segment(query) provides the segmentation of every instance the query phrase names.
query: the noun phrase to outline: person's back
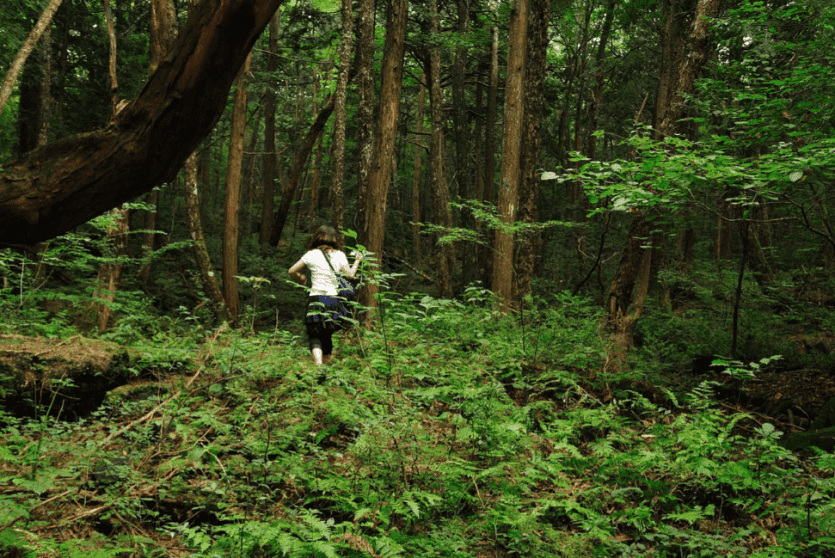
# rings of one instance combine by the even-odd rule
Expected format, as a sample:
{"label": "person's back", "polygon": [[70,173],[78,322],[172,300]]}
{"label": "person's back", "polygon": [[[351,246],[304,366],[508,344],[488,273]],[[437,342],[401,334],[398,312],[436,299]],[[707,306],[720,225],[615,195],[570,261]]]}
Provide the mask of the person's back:
{"label": "person's back", "polygon": [[353,267],[349,267],[347,258],[339,245],[338,236],[335,229],[329,226],[323,225],[318,228],[312,237],[306,253],[288,271],[291,277],[302,285],[307,285],[307,277],[302,272],[305,267],[309,270],[311,277],[311,285],[307,302],[304,322],[308,334],[310,351],[317,365],[326,364],[332,360],[333,345],[332,338],[333,333],[339,330],[339,320],[343,319],[348,313],[346,308],[337,298],[339,286],[336,272],[340,273],[350,278],[354,277],[362,257],[361,253],[356,255]]}

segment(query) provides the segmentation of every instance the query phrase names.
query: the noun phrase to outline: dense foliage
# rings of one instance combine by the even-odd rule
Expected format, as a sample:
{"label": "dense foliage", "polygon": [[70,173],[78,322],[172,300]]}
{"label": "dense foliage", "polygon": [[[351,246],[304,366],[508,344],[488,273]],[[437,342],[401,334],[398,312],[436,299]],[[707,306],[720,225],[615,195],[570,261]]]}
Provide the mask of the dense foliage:
{"label": "dense foliage", "polygon": [[24,556],[113,556],[124,550],[137,556],[484,556],[488,555],[615,556],[822,556],[835,550],[832,454],[795,455],[777,444],[784,431],[771,420],[737,407],[727,390],[742,395],[762,370],[731,364],[714,379],[661,375],[670,358],[666,339],[647,340],[639,374],[617,375],[606,371],[596,308],[566,294],[539,301],[523,320],[501,319],[488,308],[490,293],[472,288],[461,302],[385,294],[383,326],[376,332],[353,331],[340,341],[338,363],[322,371],[309,363],[296,326],[244,336],[224,328],[201,335],[175,330],[130,345],[141,383],[115,392],[84,421],[64,422],[46,394],[35,419],[2,416],[2,544]]}
{"label": "dense foliage", "polygon": [[[278,207],[312,121],[336,88],[341,1],[293,0],[280,8],[275,71],[268,70],[270,44],[265,32],[253,51],[250,73],[236,85],[249,91],[238,224],[225,226],[233,102],[200,149],[195,196],[213,274],[221,275],[224,227],[239,230],[235,253],[241,309],[236,321],[219,316],[196,263],[183,177],[159,188],[159,201],[126,203],[130,224],[125,245],[113,241],[118,214],[105,214],[48,243],[0,248],[0,556],[393,557],[599,556],[612,557],[835,557],[835,275],[835,236],[830,214],[835,172],[835,8],[826,1],[727,2],[711,24],[707,62],[684,102],[675,133],[661,137],[661,86],[671,59],[687,60],[695,0],[553,0],[542,99],[542,155],[535,218],[506,223],[496,209],[497,176],[475,178],[502,149],[487,153],[487,101],[491,88],[491,28],[495,27],[500,72],[493,93],[502,92],[511,2],[439,2],[437,23],[428,2],[410,2],[401,106],[382,254],[368,254],[361,276],[382,286],[373,325],[342,334],[334,365],[320,369],[311,364],[301,323],[305,293],[286,274],[306,248],[308,230],[332,217],[333,135],[328,127],[306,157],[279,245],[259,240],[266,207]],[[31,137],[46,70],[51,71],[51,140],[89,131],[109,121],[108,43],[100,4],[65,0],[52,25],[49,67],[42,42],[33,52],[0,122],[0,160],[12,159]],[[149,2],[113,0],[120,97],[135,96],[148,74]],[[632,299],[628,352],[613,351],[618,316],[605,313],[630,242],[648,250],[644,300]],[[347,243],[356,245],[361,193],[361,96],[356,83],[348,89],[344,202]],[[0,67],[6,67],[46,2],[0,0]],[[514,305],[502,314],[488,285],[495,230],[515,238]],[[436,208],[428,136],[447,135],[440,168],[455,202]],[[75,348],[116,355],[105,370],[90,371],[83,387],[72,375]],[[441,121],[431,122],[427,72],[436,47],[440,50]],[[385,34],[385,2],[376,2],[372,66],[379,77]],[[439,297],[439,254],[451,247],[453,297]],[[538,238],[530,292],[520,289],[522,249]],[[275,153],[265,151],[267,92],[275,92]],[[113,300],[103,297],[103,269],[123,269]],[[156,213],[156,246],[148,250],[145,216]],[[636,215],[651,222],[646,236],[629,237]],[[275,177],[262,178],[268,156],[278,165]],[[180,26],[189,7],[172,2]],[[88,385],[97,383],[109,388],[103,401]],[[102,305],[113,313],[96,327]],[[809,444],[797,436],[823,433]]]}

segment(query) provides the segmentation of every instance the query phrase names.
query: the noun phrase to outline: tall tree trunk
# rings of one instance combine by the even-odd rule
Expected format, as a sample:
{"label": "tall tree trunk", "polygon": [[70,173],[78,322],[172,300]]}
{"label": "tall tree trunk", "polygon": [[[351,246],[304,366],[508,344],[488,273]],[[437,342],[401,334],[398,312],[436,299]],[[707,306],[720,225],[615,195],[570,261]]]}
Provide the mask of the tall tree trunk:
{"label": "tall tree trunk", "polygon": [[[172,0],[152,0],[150,13],[149,56],[149,77],[155,71],[164,57],[175,41],[177,25],[175,8]],[[144,234],[142,251],[144,256],[149,256],[155,249],[156,236],[154,232],[158,226],[158,218],[157,207],[159,203],[159,190],[153,189],[147,194],[145,202],[153,208],[145,212],[144,219]],[[140,282],[146,285],[150,278],[151,264],[149,260],[143,267],[140,273]]]}
{"label": "tall tree trunk", "polygon": [[321,169],[323,153],[323,146],[324,130],[319,134],[316,152],[313,165],[313,171],[308,208],[308,216],[309,228],[313,227],[317,216],[318,200],[318,194],[321,182]]}
{"label": "tall tree trunk", "polygon": [[[484,87],[482,81],[484,66],[480,64],[476,80],[475,107],[476,121],[475,119],[473,146],[474,153],[472,170],[474,190],[473,200],[484,201],[485,179],[483,171],[483,165],[485,157],[484,146],[484,137],[485,123],[483,115],[485,111],[484,102]],[[473,247],[472,262],[475,268],[473,277],[470,281],[479,281],[483,278],[482,271],[481,251],[485,248],[482,244],[483,227],[481,221],[475,219],[474,224],[476,235],[479,240]]]}
{"label": "tall tree trunk", "polygon": [[210,136],[205,143],[205,146],[197,152],[197,181],[202,200],[199,204],[199,214],[201,218],[201,223],[207,220],[208,209],[213,200],[211,194],[212,187],[211,178],[212,140]]}
{"label": "tall tree trunk", "polygon": [[[452,73],[453,111],[453,122],[455,130],[456,164],[456,174],[457,194],[467,200],[475,199],[477,167],[471,163],[470,119],[467,113],[466,90],[465,82],[467,73],[468,49],[463,45],[469,29],[469,14],[470,0],[457,0],[457,33],[462,44],[456,45]],[[476,245],[468,242],[464,244],[462,259],[462,272],[464,285],[470,284],[478,279],[478,270]],[[474,230],[476,225],[472,212],[465,210],[462,214],[462,226]]]}
{"label": "tall tree trunk", "polygon": [[[436,224],[444,228],[452,227],[452,221],[449,192],[444,168],[443,100],[441,86],[441,69],[440,20],[436,0],[430,0],[430,9],[432,16],[432,33],[436,40],[436,45],[431,48],[429,58],[429,72],[430,104],[431,110],[430,187]],[[435,251],[438,276],[439,297],[449,298],[453,295],[450,275],[452,271],[451,265],[454,261],[452,254],[452,244],[446,243],[437,246]]]}
{"label": "tall tree trunk", "polygon": [[20,72],[26,60],[40,39],[42,34],[51,24],[52,18],[61,4],[62,0],[50,0],[50,2],[42,13],[38,20],[13,60],[7,73],[0,91],[0,114],[2,114],[9,99],[15,83]]}
{"label": "tall tree trunk", "polygon": [[346,121],[347,116],[346,105],[348,77],[351,61],[353,25],[352,8],[352,0],[342,0],[342,35],[339,50],[340,62],[335,95],[335,119],[334,128],[333,175],[330,193],[331,222],[338,232],[344,228],[344,195],[343,191],[345,155]]}
{"label": "tall tree trunk", "polygon": [[359,98],[357,107],[356,120],[358,128],[357,141],[358,152],[357,191],[357,198],[360,202],[366,198],[366,189],[371,176],[372,156],[374,148],[374,77],[375,11],[375,0],[359,0],[356,55],[357,61],[357,86]]}
{"label": "tall tree trunk", "polygon": [[41,41],[43,47],[42,78],[41,93],[40,97],[39,126],[37,141],[38,146],[45,146],[49,141],[53,108],[53,100],[51,91],[52,87],[52,41],[51,26],[47,26],[42,36]]}
{"label": "tall tree trunk", "polygon": [[616,4],[614,0],[608,0],[603,26],[595,58],[595,84],[592,93],[592,104],[589,110],[589,123],[586,136],[588,146],[586,150],[587,158],[595,160],[598,141],[594,134],[597,130],[599,113],[602,102],[602,96],[605,85],[606,50],[611,33],[614,13]]}
{"label": "tall tree trunk", "polygon": [[[408,0],[389,0],[384,50],[378,120],[374,140],[374,148],[368,186],[360,203],[359,211],[360,239],[377,260],[378,264],[382,264],[384,234],[387,197],[392,167],[391,162],[395,147],[395,142],[399,118],[408,6]],[[361,292],[360,301],[366,306],[374,309],[377,305],[376,294],[380,289],[376,283],[368,283]]]}
{"label": "tall tree trunk", "polygon": [[245,132],[247,99],[246,80],[251,58],[248,56],[237,80],[237,87],[231,120],[230,142],[226,180],[224,223],[222,246],[223,274],[223,291],[230,320],[237,322],[239,315],[238,281],[236,277],[238,270],[238,243],[241,170]]}
{"label": "tall tree trunk", "polygon": [[670,96],[674,90],[678,67],[680,51],[682,43],[677,28],[676,20],[680,18],[681,0],[671,0],[662,4],[665,14],[665,24],[662,30],[660,39],[661,47],[661,53],[659,73],[659,81],[656,96],[656,108],[653,120],[653,138],[658,140],[661,136],[660,127],[670,103]]}
{"label": "tall tree trunk", "polygon": [[[209,298],[214,306],[218,321],[224,321],[228,319],[228,313],[225,301],[218,282],[215,271],[210,258],[203,233],[200,211],[200,198],[198,188],[198,155],[195,151],[186,161],[184,168],[184,178],[185,198],[188,226],[190,235],[194,243],[194,255],[200,274],[203,291]],[[207,146],[204,151],[208,150]]]}
{"label": "tall tree trunk", "polygon": [[[129,210],[123,207],[112,210],[113,224],[108,230],[106,235],[114,244],[114,252],[111,261],[105,262],[99,272],[98,279],[99,291],[96,297],[101,300],[96,306],[98,332],[102,333],[106,330],[111,313],[111,306],[121,281],[121,276],[124,264],[118,260],[128,252]],[[109,41],[109,66],[111,101],[111,116],[115,118],[118,102],[118,83],[116,73],[116,57],[117,57],[115,32],[111,9],[110,0],[104,0],[106,24]]]}
{"label": "tall tree trunk", "polygon": [[[649,224],[645,212],[635,212],[632,223],[617,271],[611,286],[608,301],[609,319],[614,332],[612,352],[610,356],[615,369],[623,369],[627,368],[626,357],[628,348],[632,343],[634,329],[643,309],[640,288],[634,298],[632,311],[628,311],[636,276],[641,268],[648,241]],[[683,113],[683,94],[693,91],[694,84],[707,60],[710,44],[708,35],[709,25],[708,18],[717,16],[720,6],[720,0],[698,0],[695,17],[691,28],[686,59],[679,66],[673,94],[669,95],[670,105],[663,109],[664,116],[659,127],[659,138],[675,135],[678,121]]]}
{"label": "tall tree trunk", "polygon": [[[509,41],[502,153],[501,179],[498,194],[498,215],[504,225],[512,226],[516,219],[520,173],[520,162],[524,105],[524,88],[529,0],[515,0],[512,6]],[[497,230],[493,263],[492,289],[504,311],[508,311],[512,304],[512,285],[514,277],[514,238],[504,230]]]}
{"label": "tall tree trunk", "polygon": [[721,0],[698,0],[696,11],[688,43],[688,49],[686,58],[680,66],[675,84],[675,94],[671,96],[670,104],[665,111],[663,120],[660,127],[661,137],[674,135],[678,120],[684,115],[684,95],[694,92],[694,85],[708,59],[711,45],[709,36],[710,20],[718,15],[721,7]]}
{"label": "tall tree trunk", "polygon": [[421,219],[420,204],[420,189],[422,174],[422,158],[424,147],[422,143],[425,98],[426,94],[426,88],[423,83],[427,80],[426,72],[424,72],[421,80],[419,93],[417,102],[416,119],[416,128],[417,136],[415,140],[415,150],[414,165],[412,187],[412,243],[415,260],[419,263],[421,258],[420,235],[420,227],[419,223]]}
{"label": "tall tree trunk", "polygon": [[[490,26],[491,39],[489,81],[487,96],[487,108],[485,125],[484,162],[484,186],[482,202],[493,205],[495,198],[496,138],[497,120],[497,104],[499,73],[498,50],[498,30],[496,26]],[[495,233],[494,229],[488,229],[486,245],[479,248],[479,268],[481,272],[482,282],[485,286],[491,284],[493,273],[493,254],[492,250],[495,245]],[[495,11],[495,3],[492,7]]]}
{"label": "tall tree trunk", "polygon": [[[519,221],[526,223],[535,223],[538,219],[539,186],[541,179],[538,171],[541,165],[541,112],[547,59],[548,37],[548,21],[550,9],[550,0],[531,0],[524,101],[522,161],[521,185],[519,199]],[[517,298],[521,300],[531,294],[535,260],[539,255],[541,247],[540,231],[530,231],[522,234],[519,246],[518,261]]]}
{"label": "tall tree trunk", "polygon": [[258,158],[255,154],[257,150],[258,141],[260,133],[261,120],[263,116],[260,105],[256,110],[255,119],[249,142],[244,153],[243,161],[248,164],[242,168],[248,169],[242,174],[241,191],[241,197],[243,217],[240,221],[239,225],[238,247],[242,246],[242,242],[251,234],[253,193],[255,188],[256,165]]}
{"label": "tall tree trunk", "polygon": [[[262,175],[263,195],[259,241],[262,246],[266,246],[269,242],[273,219],[277,157],[275,139],[275,123],[276,99],[274,86],[269,83],[265,96],[264,158],[262,162]],[[277,66],[278,38],[280,13],[278,10],[270,22],[268,64],[268,72],[271,80],[274,76]]]}
{"label": "tall tree trunk", "polygon": [[[586,69],[588,57],[587,50],[589,42],[589,28],[594,7],[589,0],[585,5],[584,19],[580,41],[574,67],[572,73],[579,77],[574,116],[574,136],[573,151],[579,153],[582,149],[583,140],[581,126],[585,92]],[[571,192],[570,199],[575,205],[575,214],[574,219],[578,226],[572,228],[573,244],[576,248],[581,271],[585,269],[586,251],[586,238],[585,233],[586,217],[589,207],[588,199],[579,180],[571,182]],[[568,119],[566,115],[565,122],[567,136],[569,132]],[[578,172],[582,163],[577,162],[574,166]],[[566,101],[566,113],[568,109],[568,101]]]}

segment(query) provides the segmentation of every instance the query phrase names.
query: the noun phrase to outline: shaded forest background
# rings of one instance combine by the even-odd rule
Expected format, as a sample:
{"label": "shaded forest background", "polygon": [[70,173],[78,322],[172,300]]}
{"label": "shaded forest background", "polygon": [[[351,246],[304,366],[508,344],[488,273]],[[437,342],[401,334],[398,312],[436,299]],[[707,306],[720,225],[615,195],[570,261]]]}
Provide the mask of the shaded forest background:
{"label": "shaded forest background", "polygon": [[[504,556],[537,551],[568,556],[696,556],[699,548],[731,556],[821,556],[832,551],[831,451],[835,445],[835,242],[831,210],[835,188],[835,9],[828,1],[612,0],[231,0],[222,6],[167,0],[0,0],[0,68],[12,68],[29,53],[0,93],[0,338],[0,394],[6,444],[0,500],[0,543],[29,552],[135,552],[140,555],[239,555]],[[344,335],[338,350],[345,357],[323,387],[305,362],[301,322],[305,293],[285,275],[321,223],[342,229],[347,247],[365,253],[357,316],[367,326]],[[73,468],[92,504],[69,509],[61,467]],[[208,51],[234,62],[189,73],[189,61]],[[240,33],[239,9],[252,12],[265,31]],[[76,518],[82,520],[73,540],[45,533]],[[104,392],[137,381],[148,391],[126,396]],[[81,466],[65,460],[82,440],[90,450]],[[126,456],[113,481],[104,451]],[[36,41],[26,42],[38,19],[55,9]],[[57,407],[79,426],[52,426]],[[205,487],[222,479],[228,492],[207,498]],[[37,537],[14,529],[31,516]],[[280,443],[266,434],[281,422]],[[164,130],[149,143],[141,130]],[[131,508],[144,497],[157,507]],[[111,143],[125,150],[107,158]]]}

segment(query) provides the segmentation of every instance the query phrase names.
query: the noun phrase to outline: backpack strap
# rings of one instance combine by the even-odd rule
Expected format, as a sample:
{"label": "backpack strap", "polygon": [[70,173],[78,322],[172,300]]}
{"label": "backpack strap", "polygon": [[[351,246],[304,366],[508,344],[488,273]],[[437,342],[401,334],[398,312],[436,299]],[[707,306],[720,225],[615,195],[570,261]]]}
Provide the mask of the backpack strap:
{"label": "backpack strap", "polygon": [[335,270],[331,263],[329,258],[327,254],[324,250],[320,249],[318,250],[321,252],[325,258],[327,263],[331,270],[337,278],[340,276]]}

